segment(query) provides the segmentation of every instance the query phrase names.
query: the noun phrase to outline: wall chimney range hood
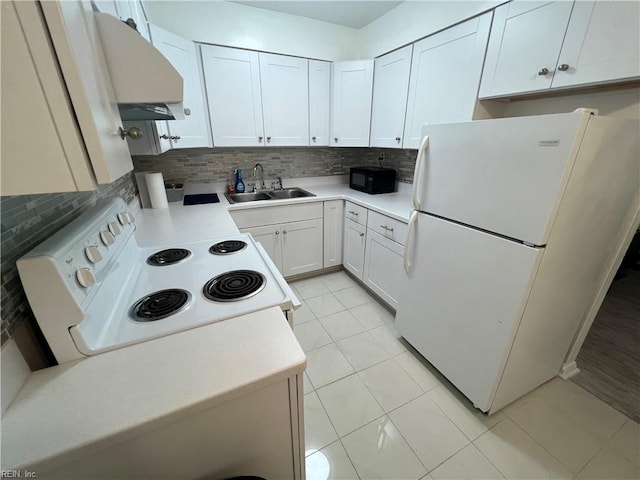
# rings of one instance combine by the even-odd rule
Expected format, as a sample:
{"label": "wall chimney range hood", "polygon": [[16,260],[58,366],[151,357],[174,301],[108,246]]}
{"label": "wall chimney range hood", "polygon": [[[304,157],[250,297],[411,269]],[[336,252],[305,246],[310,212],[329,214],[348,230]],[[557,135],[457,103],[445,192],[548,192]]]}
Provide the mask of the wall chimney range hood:
{"label": "wall chimney range hood", "polygon": [[104,53],[122,120],[173,120],[184,119],[183,98],[183,79],[174,67],[154,46],[128,25],[108,13],[94,12],[95,19]]}

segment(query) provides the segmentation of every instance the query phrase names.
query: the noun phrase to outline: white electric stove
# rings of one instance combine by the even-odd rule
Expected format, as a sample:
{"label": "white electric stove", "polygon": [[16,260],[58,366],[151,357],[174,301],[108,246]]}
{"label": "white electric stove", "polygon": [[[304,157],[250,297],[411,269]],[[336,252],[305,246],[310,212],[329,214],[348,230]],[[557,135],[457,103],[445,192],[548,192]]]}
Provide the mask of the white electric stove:
{"label": "white electric stove", "polygon": [[293,309],[299,302],[262,247],[248,234],[233,235],[208,241],[146,248],[139,247],[134,236],[135,222],[124,201],[118,198],[100,202],[19,260],[17,266],[27,297],[41,329],[58,362],[62,363],[156,338],[274,306],[279,306],[291,324]]}

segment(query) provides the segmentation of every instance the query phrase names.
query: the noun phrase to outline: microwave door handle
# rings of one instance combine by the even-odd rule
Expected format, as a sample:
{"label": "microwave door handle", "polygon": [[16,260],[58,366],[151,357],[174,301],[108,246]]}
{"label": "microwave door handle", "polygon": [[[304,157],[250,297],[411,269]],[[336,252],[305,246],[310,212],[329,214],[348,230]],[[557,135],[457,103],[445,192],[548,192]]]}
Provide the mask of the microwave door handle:
{"label": "microwave door handle", "polygon": [[429,136],[425,136],[421,143],[419,148],[414,171],[413,186],[413,205],[415,210],[420,210],[421,185],[422,181],[421,177],[422,165],[424,161],[424,157],[429,144]]}
{"label": "microwave door handle", "polygon": [[414,210],[411,214],[409,221],[407,236],[405,243],[403,255],[404,270],[408,275],[411,270],[413,258],[412,259],[413,235],[413,231],[419,215],[418,211]]}

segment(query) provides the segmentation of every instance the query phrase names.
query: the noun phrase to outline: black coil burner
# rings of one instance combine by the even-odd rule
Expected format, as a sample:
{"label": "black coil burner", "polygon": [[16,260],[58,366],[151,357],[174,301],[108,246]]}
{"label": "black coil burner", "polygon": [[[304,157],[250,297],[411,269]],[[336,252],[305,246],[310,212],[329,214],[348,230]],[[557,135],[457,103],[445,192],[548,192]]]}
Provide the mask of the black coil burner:
{"label": "black coil burner", "polygon": [[217,243],[210,247],[209,252],[216,255],[225,255],[235,253],[244,249],[247,247],[247,243],[243,241],[237,240],[228,240]]}
{"label": "black coil burner", "polygon": [[231,302],[246,299],[260,292],[266,285],[266,279],[261,273],[249,270],[237,270],[224,273],[215,277],[207,282],[202,290],[207,299],[219,302]]}
{"label": "black coil burner", "polygon": [[156,252],[147,258],[147,264],[154,266],[163,266],[175,264],[187,258],[192,254],[188,249],[172,248]]}
{"label": "black coil burner", "polygon": [[167,289],[152,293],[142,298],[135,303],[131,309],[131,315],[134,320],[141,322],[148,322],[163,319],[186,308],[191,297],[190,293],[181,289]]}

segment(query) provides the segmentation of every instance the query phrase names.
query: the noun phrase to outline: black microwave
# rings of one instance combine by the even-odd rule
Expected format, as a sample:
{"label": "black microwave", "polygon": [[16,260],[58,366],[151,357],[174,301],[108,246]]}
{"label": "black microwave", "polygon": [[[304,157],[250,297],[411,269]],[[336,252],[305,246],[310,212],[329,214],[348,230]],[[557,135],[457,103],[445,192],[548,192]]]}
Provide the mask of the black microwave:
{"label": "black microwave", "polygon": [[350,170],[350,188],[371,194],[377,194],[395,192],[396,170],[387,168],[375,167],[352,167]]}

